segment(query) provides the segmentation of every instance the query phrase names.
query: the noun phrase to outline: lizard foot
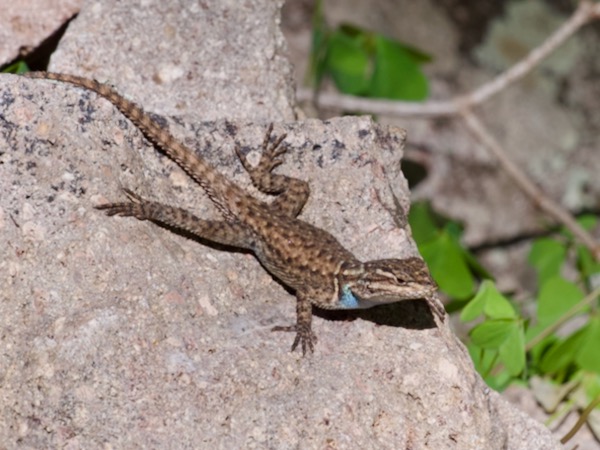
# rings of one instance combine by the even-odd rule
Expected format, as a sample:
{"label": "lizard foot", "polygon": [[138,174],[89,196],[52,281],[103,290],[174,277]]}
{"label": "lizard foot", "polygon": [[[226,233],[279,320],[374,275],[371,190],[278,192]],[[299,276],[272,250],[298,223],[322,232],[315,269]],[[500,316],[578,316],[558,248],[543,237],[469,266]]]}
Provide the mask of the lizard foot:
{"label": "lizard foot", "polygon": [[300,343],[302,350],[303,356],[306,355],[307,349],[312,353],[314,352],[314,346],[317,342],[317,338],[315,334],[311,330],[310,326],[305,326],[296,324],[298,325],[284,326],[276,326],[271,329],[271,331],[277,331],[296,332],[296,336],[292,345],[291,351],[293,352],[297,347]]}
{"label": "lizard foot", "polygon": [[146,210],[147,205],[152,204],[139,196],[128,189],[124,188],[124,192],[130,200],[130,202],[124,202],[104,204],[95,206],[95,209],[101,210],[105,210],[108,216],[112,216],[117,215],[125,217],[129,216],[134,217],[140,220],[145,220],[149,217]]}
{"label": "lizard foot", "polygon": [[441,322],[444,322],[446,313],[445,307],[436,294],[434,294],[425,298],[432,312],[439,318]]}
{"label": "lizard foot", "polygon": [[268,176],[272,170],[284,162],[281,156],[286,152],[286,148],[281,146],[282,141],[286,138],[287,134],[283,134],[277,138],[275,140],[272,144],[269,143],[273,127],[273,124],[271,123],[266,133],[262,146],[262,152],[260,160],[256,167],[252,167],[247,160],[246,156],[242,152],[239,146],[235,146],[235,150],[237,155],[245,169],[249,173],[254,180],[255,177],[258,181],[262,177]]}

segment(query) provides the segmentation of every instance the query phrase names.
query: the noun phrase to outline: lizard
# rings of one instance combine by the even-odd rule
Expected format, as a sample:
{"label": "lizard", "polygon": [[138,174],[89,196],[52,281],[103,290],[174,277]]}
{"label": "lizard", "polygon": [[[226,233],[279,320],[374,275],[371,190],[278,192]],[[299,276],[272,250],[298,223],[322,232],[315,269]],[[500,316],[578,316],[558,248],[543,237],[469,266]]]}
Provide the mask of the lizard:
{"label": "lizard", "polygon": [[287,135],[272,138],[273,123],[267,127],[258,164],[252,167],[238,145],[234,150],[258,191],[276,196],[269,204],[254,197],[234,183],[204,159],[184,145],[135,103],[125,98],[110,86],[81,76],[50,72],[29,72],[24,75],[29,78],[55,80],[91,90],[109,101],[141,131],[145,137],[177,164],[203,189],[222,215],[223,220],[204,220],[183,209],[142,198],[130,190],[124,189],[129,201],[103,204],[94,207],[111,216],[128,216],[161,224],[185,231],[209,241],[251,251],[267,271],[296,293],[296,324],[272,327],[272,331],[291,331],[296,333],[292,346],[292,352],[300,345],[304,356],[308,349],[312,354],[317,339],[312,329],[312,305],[324,309],[361,309],[383,304],[415,299],[425,299],[434,315],[444,322],[446,310],[436,294],[437,288],[422,258],[385,259],[362,262],[339,243],[332,234],[297,218],[310,194],[309,182],[271,172],[283,162],[283,156],[287,149],[282,144]]}

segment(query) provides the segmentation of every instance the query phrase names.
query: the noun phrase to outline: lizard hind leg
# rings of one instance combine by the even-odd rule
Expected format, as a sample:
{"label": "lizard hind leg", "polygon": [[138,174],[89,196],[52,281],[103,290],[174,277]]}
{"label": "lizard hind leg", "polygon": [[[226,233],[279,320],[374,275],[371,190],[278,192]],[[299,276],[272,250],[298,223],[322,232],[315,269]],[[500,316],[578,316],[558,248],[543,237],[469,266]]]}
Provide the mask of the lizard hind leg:
{"label": "lizard hind leg", "polygon": [[201,219],[184,209],[145,199],[127,189],[123,189],[130,201],[97,205],[95,209],[104,210],[110,216],[134,217],[139,220],[147,220],[189,233],[204,240],[239,248],[252,249],[253,243],[253,237],[245,226],[239,222],[217,221]]}
{"label": "lizard hind leg", "polygon": [[306,181],[279,174],[271,173],[275,168],[282,164],[284,160],[282,156],[287,150],[282,144],[287,135],[283,134],[277,138],[271,143],[273,124],[270,124],[265,135],[262,145],[262,153],[258,165],[252,167],[239,146],[235,146],[235,151],[243,166],[250,176],[254,186],[262,192],[278,196],[270,205],[270,206],[290,217],[297,217],[307,200],[311,189]]}
{"label": "lizard hind leg", "polygon": [[292,345],[291,351],[293,352],[300,343],[303,355],[304,356],[309,349],[312,354],[314,351],[314,346],[318,340],[312,329],[312,306],[307,296],[299,292],[297,294],[297,321],[295,325],[287,326],[277,326],[272,328],[271,331],[277,331],[296,332],[296,335]]}
{"label": "lizard hind leg", "polygon": [[116,215],[121,216],[129,216],[137,218],[139,220],[149,220],[152,214],[144,205],[145,201],[138,195],[126,188],[122,189],[130,201],[124,202],[104,204],[95,206],[96,209],[101,210],[105,210],[108,216],[112,216]]}

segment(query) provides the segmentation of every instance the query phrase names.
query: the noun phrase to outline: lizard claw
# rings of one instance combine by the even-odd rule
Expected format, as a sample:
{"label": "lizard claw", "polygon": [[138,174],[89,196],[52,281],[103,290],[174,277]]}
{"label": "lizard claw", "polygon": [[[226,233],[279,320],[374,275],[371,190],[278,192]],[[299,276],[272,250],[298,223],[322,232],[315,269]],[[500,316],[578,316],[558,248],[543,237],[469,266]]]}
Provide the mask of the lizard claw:
{"label": "lizard claw", "polygon": [[130,202],[123,202],[103,204],[95,206],[94,208],[100,210],[104,210],[108,216],[112,216],[116,215],[121,216],[132,216],[137,218],[140,220],[146,220],[145,204],[149,203],[141,197],[130,190],[126,188],[122,188]]}
{"label": "lizard claw", "polygon": [[264,176],[283,163],[285,161],[280,157],[286,153],[287,149],[281,145],[282,141],[286,138],[287,134],[283,134],[275,139],[273,143],[269,143],[273,127],[273,124],[271,123],[265,136],[262,146],[262,151],[259,163],[256,167],[252,167],[249,163],[246,156],[237,144],[234,149],[243,166],[250,175],[254,177]]}
{"label": "lizard claw", "polygon": [[271,329],[271,331],[279,331],[296,332],[296,334],[291,350],[293,353],[300,343],[302,351],[304,357],[309,349],[310,353],[314,353],[314,346],[317,342],[317,338],[310,328],[310,326],[294,325],[289,326],[276,326]]}
{"label": "lizard claw", "polygon": [[445,321],[446,310],[443,304],[440,300],[438,296],[434,294],[425,298],[433,314],[439,318],[441,322]]}
{"label": "lizard claw", "polygon": [[262,152],[260,165],[264,167],[269,172],[278,166],[283,163],[283,159],[279,157],[286,153],[287,149],[280,145],[287,136],[287,132],[275,139],[275,141],[269,145],[270,140],[273,127],[273,122],[269,126],[262,145],[263,152]]}

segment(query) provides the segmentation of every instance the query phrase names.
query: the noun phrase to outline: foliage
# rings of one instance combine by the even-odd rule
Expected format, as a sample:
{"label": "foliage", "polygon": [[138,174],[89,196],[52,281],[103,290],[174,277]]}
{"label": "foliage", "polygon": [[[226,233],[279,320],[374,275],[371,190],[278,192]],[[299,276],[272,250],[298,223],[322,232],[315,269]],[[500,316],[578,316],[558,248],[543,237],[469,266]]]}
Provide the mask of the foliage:
{"label": "foliage", "polygon": [[[514,382],[530,382],[542,404],[553,403],[546,408],[553,413],[561,400],[568,400],[573,407],[585,405],[600,394],[600,358],[597,350],[600,345],[600,317],[597,310],[599,294],[600,265],[586,248],[576,243],[569,231],[561,230],[555,236],[538,238],[532,244],[527,260],[537,273],[538,291],[531,300],[538,306],[534,316],[527,318],[514,299],[498,291],[490,276],[460,244],[460,226],[435,216],[426,204],[414,204],[409,219],[415,240],[442,292],[452,299],[449,310],[462,308],[459,319],[466,323],[475,321],[469,332],[468,348],[477,369],[491,387],[501,390]],[[598,218],[590,215],[579,218],[579,223],[589,230],[598,225]],[[562,272],[571,265],[577,269],[575,277],[566,278]],[[482,280],[475,294],[474,289],[477,279]],[[550,402],[539,396],[545,396],[557,401]]]}
{"label": "foliage", "polygon": [[12,64],[2,69],[1,72],[5,73],[9,73],[20,74],[30,71],[30,70],[26,63],[22,61],[18,61],[18,62]]}
{"label": "foliage", "polygon": [[428,83],[420,67],[424,63],[430,61],[430,56],[415,48],[377,33],[363,29],[355,25],[343,24],[332,30],[326,25],[322,12],[322,2],[317,2],[313,23],[310,81],[317,88],[325,77],[329,76],[341,92],[358,96],[416,101],[426,99],[428,92]]}

